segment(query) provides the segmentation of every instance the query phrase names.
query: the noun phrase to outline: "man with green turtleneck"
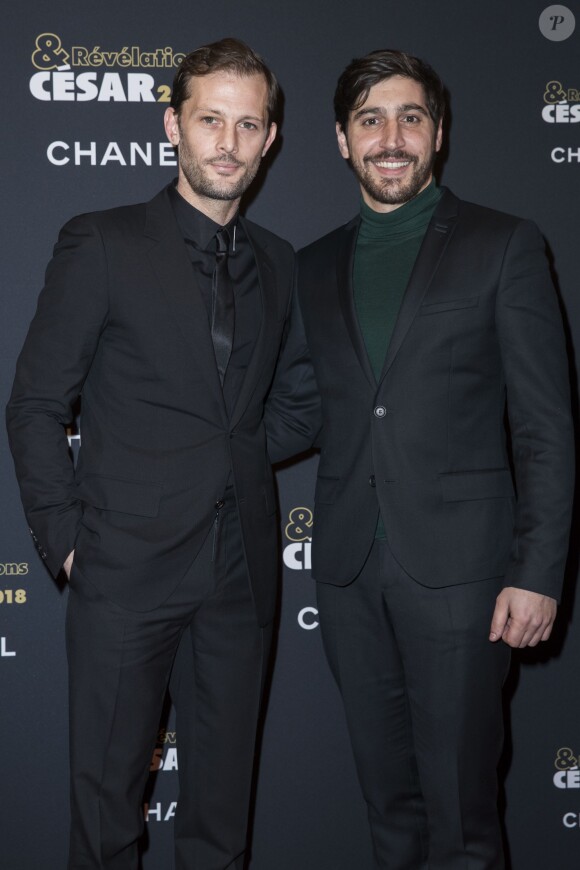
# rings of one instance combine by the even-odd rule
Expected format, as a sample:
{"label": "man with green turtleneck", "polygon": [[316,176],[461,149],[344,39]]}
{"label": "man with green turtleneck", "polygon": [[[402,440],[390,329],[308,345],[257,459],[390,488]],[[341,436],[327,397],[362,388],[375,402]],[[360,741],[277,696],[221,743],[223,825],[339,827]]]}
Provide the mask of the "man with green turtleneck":
{"label": "man with green turtleneck", "polygon": [[[311,569],[318,585],[319,618],[325,650],[342,695],[359,778],[368,809],[376,867],[385,870],[497,870],[504,867],[497,803],[497,766],[502,746],[501,688],[509,666],[510,648],[533,646],[548,639],[555,619],[567,550],[573,486],[573,443],[566,354],[561,318],[539,232],[532,223],[460,200],[433,180],[433,163],[442,143],[444,88],[437,74],[424,62],[403,52],[383,50],[352,61],[340,77],[335,95],[338,146],[359,180],[363,200],[358,217],[303,250],[299,256],[299,293],[323,409]],[[510,420],[512,472],[504,422],[506,407]]]}

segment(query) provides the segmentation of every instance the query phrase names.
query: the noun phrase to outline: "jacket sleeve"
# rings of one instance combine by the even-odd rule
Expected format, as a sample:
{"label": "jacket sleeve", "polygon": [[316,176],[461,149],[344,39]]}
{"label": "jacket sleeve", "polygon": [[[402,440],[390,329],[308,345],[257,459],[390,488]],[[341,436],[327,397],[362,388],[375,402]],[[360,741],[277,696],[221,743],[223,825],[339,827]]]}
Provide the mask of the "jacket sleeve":
{"label": "jacket sleeve", "polygon": [[290,310],[272,385],[266,402],[264,419],[267,433],[268,452],[272,463],[280,462],[311,448],[321,426],[321,406],[310,355],[306,340],[296,286],[294,286],[290,303]]}
{"label": "jacket sleeve", "polygon": [[40,554],[55,577],[74,545],[81,517],[81,506],[75,495],[74,470],[65,430],[73,418],[73,407],[80,394],[107,318],[107,275],[105,253],[100,234],[88,215],[71,220],[62,230],[46,273],[45,285],[39,297],[38,306],[17,364],[14,383],[6,414],[9,439],[24,507],[32,535]]}
{"label": "jacket sleeve", "polygon": [[496,322],[506,382],[508,410],[517,493],[514,537],[505,584],[545,594],[559,600],[568,547],[574,480],[574,446],[569,387],[569,372],[561,313],[551,278],[542,238],[536,226],[529,222],[520,222],[513,232],[506,249],[497,297]]}

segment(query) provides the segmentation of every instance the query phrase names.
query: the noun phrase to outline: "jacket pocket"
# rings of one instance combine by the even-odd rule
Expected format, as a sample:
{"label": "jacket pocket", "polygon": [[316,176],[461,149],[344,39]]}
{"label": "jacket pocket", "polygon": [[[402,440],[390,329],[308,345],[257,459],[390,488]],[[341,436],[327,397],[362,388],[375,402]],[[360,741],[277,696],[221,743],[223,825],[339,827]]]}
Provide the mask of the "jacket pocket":
{"label": "jacket pocket", "polygon": [[77,497],[82,501],[98,509],[114,511],[146,517],[154,517],[158,515],[162,488],[162,484],[131,480],[127,480],[93,474],[89,474],[77,483]]}
{"label": "jacket pocket", "polygon": [[421,306],[420,311],[420,315],[426,315],[455,310],[478,307],[479,301],[479,296],[471,296],[462,298],[434,303],[426,303]]}
{"label": "jacket pocket", "polygon": [[514,496],[514,489],[510,470],[506,468],[440,474],[440,479],[442,490],[443,500],[447,502],[497,498],[509,498]]}

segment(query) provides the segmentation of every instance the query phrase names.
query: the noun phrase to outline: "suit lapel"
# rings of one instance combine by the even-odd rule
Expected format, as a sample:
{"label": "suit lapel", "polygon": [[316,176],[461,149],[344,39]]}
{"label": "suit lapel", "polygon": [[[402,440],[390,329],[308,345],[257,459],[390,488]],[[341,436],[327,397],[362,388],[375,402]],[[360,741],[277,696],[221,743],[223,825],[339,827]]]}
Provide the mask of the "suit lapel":
{"label": "suit lapel", "polygon": [[152,242],[148,252],[151,265],[160,285],[176,324],[176,328],[183,338],[192,356],[192,361],[207,380],[209,394],[215,398],[225,419],[227,415],[220,384],[205,306],[195,282],[195,276],[175,219],[168,193],[166,188],[147,204],[145,234]]}
{"label": "suit lapel", "polygon": [[364,373],[371,386],[376,389],[376,382],[368,356],[360,328],[354,302],[353,283],[353,272],[356,244],[360,223],[360,217],[357,217],[344,227],[341,243],[337,258],[337,282],[340,305],[351,341]]}
{"label": "suit lapel", "polygon": [[273,339],[271,327],[277,316],[277,289],[275,269],[271,259],[267,252],[267,247],[260,244],[252,234],[251,225],[240,215],[240,221],[249,240],[256,261],[261,305],[260,325],[258,334],[243,381],[242,386],[235,403],[231,417],[231,426],[236,425],[250,401],[261,374],[262,363],[267,346]]}
{"label": "suit lapel", "polygon": [[419,309],[432,281],[444,253],[455,228],[458,210],[458,199],[448,190],[443,187],[443,193],[428,227],[413,268],[395,325],[380,378],[382,380],[392,364]]}

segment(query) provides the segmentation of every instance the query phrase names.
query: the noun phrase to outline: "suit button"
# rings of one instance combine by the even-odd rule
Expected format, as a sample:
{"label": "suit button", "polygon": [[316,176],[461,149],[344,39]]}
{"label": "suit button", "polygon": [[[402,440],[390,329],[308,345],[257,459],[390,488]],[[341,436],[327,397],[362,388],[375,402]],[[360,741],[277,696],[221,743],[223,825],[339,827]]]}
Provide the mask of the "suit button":
{"label": "suit button", "polygon": [[220,510],[224,507],[225,503],[224,499],[220,499],[215,502],[215,509],[219,511]]}
{"label": "suit button", "polygon": [[376,479],[374,474],[369,477],[369,483],[371,487],[376,487]]}
{"label": "suit button", "polygon": [[374,414],[377,418],[381,418],[385,417],[386,413],[386,408],[383,406],[376,406],[374,410]]}

